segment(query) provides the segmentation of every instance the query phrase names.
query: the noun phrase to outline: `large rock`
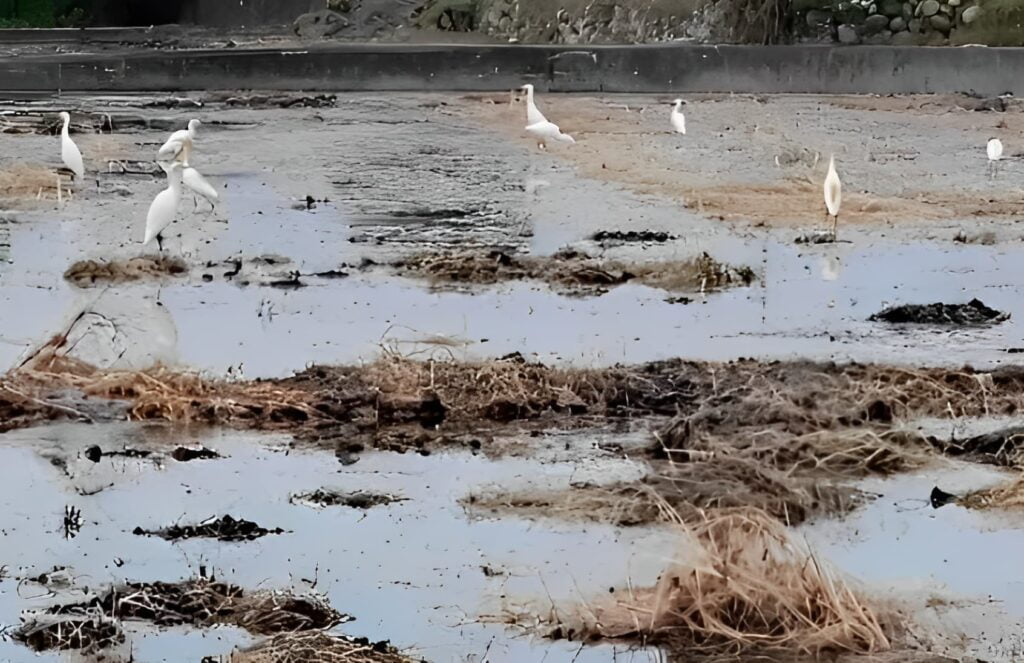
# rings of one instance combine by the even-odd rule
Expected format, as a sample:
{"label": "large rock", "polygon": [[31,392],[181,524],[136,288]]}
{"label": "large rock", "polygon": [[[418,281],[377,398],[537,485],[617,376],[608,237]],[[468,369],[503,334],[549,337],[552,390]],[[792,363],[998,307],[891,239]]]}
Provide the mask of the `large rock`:
{"label": "large rock", "polygon": [[975,5],[964,10],[961,18],[964,24],[971,24],[979,18],[982,12],[982,10],[980,6]]}
{"label": "large rock", "polygon": [[883,0],[879,4],[879,12],[890,18],[902,16],[903,6],[902,0]]}
{"label": "large rock", "polygon": [[937,14],[932,16],[928,19],[933,29],[944,34],[948,33],[951,28],[951,21],[948,16],[941,14]]}
{"label": "large rock", "polygon": [[938,13],[940,8],[940,3],[936,0],[924,0],[918,7],[918,11],[921,16],[928,17],[932,16]]}
{"label": "large rock", "polygon": [[300,15],[293,23],[293,30],[296,35],[303,38],[312,39],[324,38],[335,34],[349,25],[348,20],[340,14],[330,10],[321,10]]}
{"label": "large rock", "polygon": [[902,31],[894,34],[890,42],[894,46],[912,46],[917,44],[918,36],[909,31]]}
{"label": "large rock", "polygon": [[895,33],[903,31],[907,29],[907,21],[902,18],[902,16],[897,16],[890,21],[889,26],[890,30]]}
{"label": "large rock", "polygon": [[909,2],[904,2],[902,6],[902,17],[905,21],[909,22],[913,18],[914,12],[914,6]]}
{"label": "large rock", "polygon": [[880,14],[875,14],[868,17],[865,21],[863,31],[866,36],[874,35],[888,28],[890,20],[888,17]]}
{"label": "large rock", "polygon": [[921,33],[923,25],[921,20],[916,18],[908,21],[908,28],[910,32],[915,33]]}
{"label": "large rock", "polygon": [[850,45],[859,43],[859,37],[854,26],[847,24],[843,24],[838,27],[837,31],[838,39],[841,43]]}

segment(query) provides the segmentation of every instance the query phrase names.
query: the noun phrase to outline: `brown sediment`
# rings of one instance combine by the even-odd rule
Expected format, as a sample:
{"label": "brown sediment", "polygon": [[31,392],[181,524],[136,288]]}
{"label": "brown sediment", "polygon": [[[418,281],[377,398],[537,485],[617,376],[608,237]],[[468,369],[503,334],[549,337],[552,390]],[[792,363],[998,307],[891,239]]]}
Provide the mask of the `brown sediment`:
{"label": "brown sediment", "polygon": [[386,642],[371,642],[364,638],[351,638],[314,631],[280,634],[250,648],[232,653],[228,659],[228,663],[414,663],[414,659],[405,656]]}
{"label": "brown sediment", "polygon": [[58,172],[54,169],[36,165],[21,164],[11,166],[0,170],[0,200],[19,201],[30,200],[39,198],[56,199],[58,183],[60,180]]}
{"label": "brown sediment", "polygon": [[866,599],[822,559],[789,532],[781,522],[758,509],[715,509],[695,521],[677,522],[681,540],[676,559],[663,573],[655,588],[614,591],[614,598],[596,598],[582,609],[556,611],[554,623],[549,625],[548,637],[583,641],[614,640],[659,645],[673,653],[685,654],[688,659],[727,653],[745,661],[758,654],[780,653],[819,656],[826,652],[876,653],[889,650],[897,634],[896,621]]}
{"label": "brown sediment", "polygon": [[258,636],[329,628],[347,619],[317,595],[298,596],[283,592],[263,591],[250,592],[234,585],[205,578],[197,578],[176,583],[130,583],[109,588],[85,602],[56,605],[29,617],[13,636],[36,649],[101,649],[122,641],[120,621],[142,621],[161,626],[189,625],[202,628],[223,624],[234,625]]}
{"label": "brown sediment", "polygon": [[518,256],[495,250],[484,255],[474,252],[453,252],[415,255],[390,265],[401,275],[427,279],[437,285],[479,285],[524,280],[540,281],[569,294],[599,294],[612,287],[631,282],[671,291],[693,292],[737,285],[749,285],[757,278],[749,267],[732,267],[719,262],[706,253],[692,259],[641,264],[631,264],[593,258],[579,251],[569,249],[544,257]]}
{"label": "brown sediment", "polygon": [[124,260],[99,261],[95,260],[86,260],[75,262],[64,272],[64,278],[79,287],[87,287],[99,284],[112,284],[146,280],[155,280],[167,277],[182,276],[188,273],[188,266],[182,259],[168,256],[140,256]]}

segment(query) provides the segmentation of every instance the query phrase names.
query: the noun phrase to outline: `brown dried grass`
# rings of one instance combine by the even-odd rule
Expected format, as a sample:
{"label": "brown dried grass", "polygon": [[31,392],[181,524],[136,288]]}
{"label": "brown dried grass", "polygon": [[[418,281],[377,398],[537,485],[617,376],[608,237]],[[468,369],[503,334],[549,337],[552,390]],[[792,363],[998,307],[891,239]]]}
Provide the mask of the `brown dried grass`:
{"label": "brown dried grass", "polygon": [[331,635],[316,631],[301,632],[281,634],[247,649],[232,653],[228,659],[228,663],[412,663],[412,659],[405,657],[384,643],[377,643]]}
{"label": "brown dried grass", "polygon": [[980,509],[1018,509],[1024,506],[1024,474],[1013,480],[998,486],[969,493],[958,500],[960,504],[969,508]]}
{"label": "brown dried grass", "polygon": [[9,200],[21,200],[34,199],[40,197],[56,198],[59,175],[54,169],[37,165],[25,164],[14,164],[0,170],[0,199]]}
{"label": "brown dried grass", "polygon": [[676,521],[683,539],[678,558],[663,574],[655,588],[629,592],[629,599],[609,604],[588,604],[576,625],[561,624],[554,635],[572,634],[574,639],[625,639],[660,645],[690,657],[726,653],[741,655],[771,651],[818,656],[825,652],[873,653],[890,649],[894,627],[833,569],[776,519],[759,510],[746,508],[706,512],[698,522]]}

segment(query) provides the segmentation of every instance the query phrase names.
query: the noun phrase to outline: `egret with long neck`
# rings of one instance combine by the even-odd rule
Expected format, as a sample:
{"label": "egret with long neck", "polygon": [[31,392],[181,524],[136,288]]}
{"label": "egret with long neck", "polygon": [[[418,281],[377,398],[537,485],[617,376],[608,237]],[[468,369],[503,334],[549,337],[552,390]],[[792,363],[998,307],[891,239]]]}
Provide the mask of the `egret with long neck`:
{"label": "egret with long neck", "polygon": [[61,134],[61,151],[62,161],[69,170],[73,172],[76,178],[80,180],[84,177],[84,168],[83,159],[80,150],[70,137],[69,133],[70,115],[66,112],[61,112],[59,116],[63,122]]}
{"label": "egret with long neck", "polygon": [[187,163],[190,158],[197,130],[201,123],[199,119],[191,119],[187,125],[187,129],[175,131],[159,149],[157,157],[158,161],[169,161],[174,160]]}
{"label": "egret with long neck", "polygon": [[547,121],[547,119],[538,109],[534,101],[534,86],[531,84],[525,84],[520,88],[526,91],[527,96],[526,100],[527,114],[527,125],[532,125]]}
{"label": "egret with long neck", "polygon": [[150,206],[147,215],[145,233],[143,245],[147,245],[155,238],[158,243],[158,248],[162,253],[162,233],[173,221],[177,213],[182,191],[182,165],[177,162],[168,163],[160,162],[160,166],[167,173],[168,187],[156,195]]}
{"label": "egret with long neck", "polygon": [[837,237],[838,215],[840,211],[841,203],[841,182],[835,167],[834,156],[830,155],[829,165],[823,188],[824,198],[826,209],[826,222],[829,216],[833,216],[833,222],[832,231],[833,241],[836,241]]}
{"label": "egret with long neck", "polygon": [[682,99],[676,99],[673,103],[673,108],[670,117],[670,121],[674,131],[681,134],[686,134],[686,128],[685,117],[681,109],[684,102]]}

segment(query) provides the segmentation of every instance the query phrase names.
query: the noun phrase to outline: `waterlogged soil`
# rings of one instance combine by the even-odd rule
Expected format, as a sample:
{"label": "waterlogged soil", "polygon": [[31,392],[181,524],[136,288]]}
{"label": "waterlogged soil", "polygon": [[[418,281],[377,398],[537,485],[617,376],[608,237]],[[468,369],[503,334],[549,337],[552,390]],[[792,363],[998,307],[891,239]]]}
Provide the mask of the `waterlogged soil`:
{"label": "waterlogged soil", "polygon": [[[315,592],[342,616],[327,634],[388,642],[413,659],[436,661],[646,661],[666,655],[631,642],[582,647],[507,627],[509,615],[543,615],[620,586],[650,587],[680,544],[663,507],[686,519],[699,510],[757,505],[789,525],[880,594],[897,585],[918,651],[1008,661],[1020,656],[1020,575],[1009,556],[1020,544],[1014,512],[929,506],[934,486],[960,498],[1015,478],[1024,263],[1014,141],[1024,127],[1017,105],[984,111],[958,97],[858,98],[698,96],[688,99],[686,136],[667,131],[668,97],[538,95],[538,105],[578,142],[542,151],[521,131],[526,111],[511,95],[388,94],[287,97],[230,92],[160,97],[72,97],[3,106],[0,169],[12,187],[0,213],[0,311],[0,370],[23,368],[0,387],[0,480],[10,488],[0,509],[0,626],[7,628],[62,604],[88,604],[110,588],[215,579],[243,592]],[[271,641],[243,625],[165,625],[127,618],[93,632],[127,661],[196,660]],[[203,120],[192,164],[217,188],[216,205],[186,196],[161,251],[140,244],[148,203],[165,185],[151,159],[165,137],[193,117]],[[82,182],[28,186],[17,174],[47,172],[59,163],[54,117],[67,109],[89,172]],[[837,237],[825,225],[819,185],[831,153],[845,185]],[[997,416],[1008,433],[948,434],[968,418]],[[59,660],[0,639],[0,660]],[[983,145],[999,135],[1010,154],[991,177]],[[939,422],[936,431],[913,428],[923,416]],[[203,372],[185,390],[181,371]]]}

